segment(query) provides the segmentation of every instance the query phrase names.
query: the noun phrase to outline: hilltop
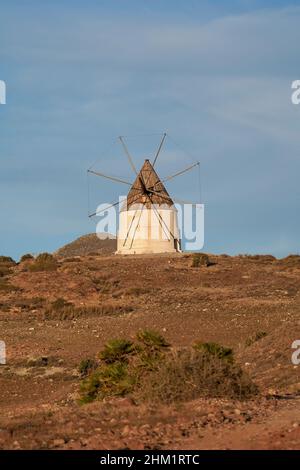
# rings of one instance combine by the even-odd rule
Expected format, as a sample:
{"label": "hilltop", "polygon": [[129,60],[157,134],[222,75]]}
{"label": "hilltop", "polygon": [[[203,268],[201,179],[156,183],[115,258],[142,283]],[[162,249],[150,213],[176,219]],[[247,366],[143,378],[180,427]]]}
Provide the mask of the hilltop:
{"label": "hilltop", "polygon": [[102,234],[102,238],[101,238],[94,233],[90,234],[84,235],[67,244],[56,251],[55,254],[59,257],[65,257],[82,256],[90,254],[112,254],[116,251],[117,247],[117,243],[116,239],[113,235],[109,235],[109,238],[103,238],[107,234]]}

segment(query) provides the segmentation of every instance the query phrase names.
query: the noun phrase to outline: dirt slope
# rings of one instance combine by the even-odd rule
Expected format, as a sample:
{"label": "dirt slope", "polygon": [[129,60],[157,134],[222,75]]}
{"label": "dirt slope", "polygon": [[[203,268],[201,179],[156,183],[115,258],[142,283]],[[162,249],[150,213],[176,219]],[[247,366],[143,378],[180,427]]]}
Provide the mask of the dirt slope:
{"label": "dirt slope", "polygon": [[[300,276],[300,256],[278,261],[270,257],[246,257],[210,256],[214,264],[208,267],[191,268],[191,255],[128,257],[100,255],[84,256],[78,259],[61,259],[57,271],[30,272],[26,263],[13,267],[0,284],[0,339],[7,343],[7,366],[0,366],[1,393],[0,398],[0,448],[164,448],[300,448],[300,419],[299,408],[300,384],[299,367],[291,363],[291,343],[300,337],[300,312],[299,308]],[[77,400],[79,387],[78,364],[82,358],[96,357],[106,341],[115,337],[134,338],[137,331],[146,328],[158,330],[175,346],[188,346],[197,340],[217,342],[233,348],[238,361],[260,387],[260,398],[243,402],[215,398],[201,399],[172,406],[135,404],[128,398],[116,399],[79,406]],[[85,313],[65,320],[55,313],[47,314],[52,302],[62,298]]]}

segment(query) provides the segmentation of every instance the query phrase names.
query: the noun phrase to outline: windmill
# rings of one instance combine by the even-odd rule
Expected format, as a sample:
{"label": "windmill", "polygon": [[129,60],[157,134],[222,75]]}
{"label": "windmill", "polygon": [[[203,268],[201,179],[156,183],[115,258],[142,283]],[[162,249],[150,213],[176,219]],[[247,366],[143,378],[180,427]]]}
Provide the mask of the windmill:
{"label": "windmill", "polygon": [[[175,253],[181,251],[181,244],[177,213],[174,201],[180,203],[188,203],[170,196],[164,184],[169,181],[187,172],[200,165],[198,161],[187,167],[161,180],[155,170],[155,166],[164,144],[167,134],[164,132],[152,162],[146,158],[139,172],[136,168],[132,157],[125,143],[124,137],[119,136],[119,141],[135,176],[133,183],[90,169],[88,173],[130,186],[126,201],[118,201],[105,208],[120,206],[119,215],[119,228],[117,236],[117,254]],[[89,214],[89,218],[100,214],[105,210]]]}

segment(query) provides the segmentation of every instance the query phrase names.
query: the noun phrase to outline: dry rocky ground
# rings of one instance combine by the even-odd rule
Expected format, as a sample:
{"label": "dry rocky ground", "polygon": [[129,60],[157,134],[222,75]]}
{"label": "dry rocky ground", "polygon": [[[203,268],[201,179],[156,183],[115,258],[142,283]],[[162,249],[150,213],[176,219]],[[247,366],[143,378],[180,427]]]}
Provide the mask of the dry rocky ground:
{"label": "dry rocky ground", "polygon": [[[5,341],[7,349],[7,364],[0,366],[0,449],[206,449],[262,449],[300,448],[300,367],[291,364],[292,342],[300,337],[300,255],[279,260],[266,256],[210,256],[211,266],[191,267],[192,255],[119,257],[111,254],[95,254],[78,257],[60,258],[55,271],[30,271],[28,261],[12,266],[0,283],[0,339]],[[245,401],[222,398],[201,398],[171,405],[135,403],[130,397],[113,398],[82,405],[77,402],[80,381],[78,366],[82,359],[97,356],[104,344],[112,338],[134,338],[137,331],[146,328],[159,331],[169,342],[178,347],[192,345],[195,341],[214,342],[233,348],[237,361],[260,388],[260,396]],[[77,309],[75,315],[64,317],[50,307],[55,300],[63,298]]]}

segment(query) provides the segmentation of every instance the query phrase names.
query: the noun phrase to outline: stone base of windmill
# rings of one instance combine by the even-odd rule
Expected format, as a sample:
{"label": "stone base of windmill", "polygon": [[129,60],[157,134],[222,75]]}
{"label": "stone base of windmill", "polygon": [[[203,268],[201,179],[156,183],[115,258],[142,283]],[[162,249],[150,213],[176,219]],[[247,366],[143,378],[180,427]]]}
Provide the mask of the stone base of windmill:
{"label": "stone base of windmill", "polygon": [[126,255],[139,254],[148,254],[171,253],[176,253],[181,252],[180,245],[180,241],[176,239],[174,240],[134,240],[131,247],[128,241],[124,244],[125,240],[119,239],[118,238],[118,242],[116,254]]}
{"label": "stone base of windmill", "polygon": [[160,209],[157,211],[142,208],[133,210],[121,211],[120,218],[119,230],[117,238],[117,250],[116,254],[148,254],[171,253],[181,252],[180,246],[179,233],[177,221],[177,212],[173,209]]}

